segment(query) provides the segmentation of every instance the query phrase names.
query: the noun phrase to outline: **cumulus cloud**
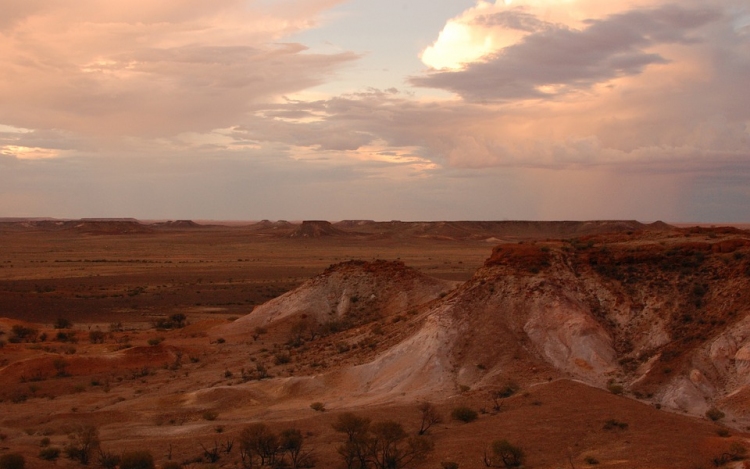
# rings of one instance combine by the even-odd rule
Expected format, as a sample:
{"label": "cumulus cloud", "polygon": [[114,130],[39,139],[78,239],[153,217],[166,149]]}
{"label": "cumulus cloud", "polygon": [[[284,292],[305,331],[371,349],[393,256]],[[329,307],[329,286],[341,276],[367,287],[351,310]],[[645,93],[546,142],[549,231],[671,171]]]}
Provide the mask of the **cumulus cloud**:
{"label": "cumulus cloud", "polygon": [[601,20],[587,20],[583,30],[547,23],[520,9],[479,16],[477,20],[482,26],[524,31],[528,34],[519,41],[457,71],[437,71],[410,80],[413,85],[446,89],[456,93],[466,99],[480,101],[537,98],[550,99],[569,92],[589,88],[598,83],[605,83],[615,78],[640,74],[648,65],[667,64],[669,60],[651,49],[661,44],[698,42],[692,34],[697,29],[719,19],[721,14],[717,8],[687,9],[678,6],[668,5],[654,10],[634,11],[613,15]]}

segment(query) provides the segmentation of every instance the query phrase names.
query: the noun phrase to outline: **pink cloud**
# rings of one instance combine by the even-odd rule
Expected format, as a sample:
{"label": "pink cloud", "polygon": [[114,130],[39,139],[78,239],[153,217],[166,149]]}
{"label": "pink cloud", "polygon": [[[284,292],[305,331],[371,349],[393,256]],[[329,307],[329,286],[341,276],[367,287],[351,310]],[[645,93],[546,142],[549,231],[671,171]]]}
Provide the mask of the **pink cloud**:
{"label": "pink cloud", "polygon": [[234,0],[215,2],[191,1],[31,2],[23,8],[10,5],[18,2],[2,1],[0,9],[12,12],[0,26],[0,55],[4,58],[0,73],[0,123],[35,129],[44,128],[62,129],[97,136],[125,136],[158,137],[189,131],[205,131],[234,124],[247,113],[251,105],[320,84],[340,66],[357,58],[355,53],[317,54],[308,52],[304,45],[279,42],[286,35],[315,25],[315,15],[338,2],[330,0],[298,0],[265,5]]}

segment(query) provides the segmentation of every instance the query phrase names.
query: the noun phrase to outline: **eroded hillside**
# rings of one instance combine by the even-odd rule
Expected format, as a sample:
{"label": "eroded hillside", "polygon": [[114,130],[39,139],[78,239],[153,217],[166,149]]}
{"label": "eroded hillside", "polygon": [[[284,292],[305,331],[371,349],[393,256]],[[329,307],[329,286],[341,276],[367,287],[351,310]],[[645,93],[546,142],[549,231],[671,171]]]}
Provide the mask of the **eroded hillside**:
{"label": "eroded hillside", "polygon": [[[248,422],[267,422],[276,430],[291,425],[302,428],[317,452],[318,467],[340,466],[339,438],[330,425],[343,411],[396,420],[411,432],[418,423],[415,404],[429,399],[446,418],[429,432],[436,450],[416,467],[438,467],[441,461],[458,460],[463,468],[482,468],[481,455],[491,440],[505,437],[526,447],[529,466],[553,468],[599,460],[611,467],[704,467],[734,445],[749,443],[741,431],[749,425],[750,321],[750,235],[733,229],[669,229],[598,234],[563,240],[508,242],[497,245],[470,280],[460,283],[432,278],[398,261],[342,262],[235,320],[163,316],[150,327],[112,324],[107,332],[102,324],[45,325],[13,320],[0,320],[4,344],[0,369],[0,430],[6,448],[34,456],[43,435],[62,448],[75,425],[92,424],[99,428],[104,448],[149,448],[162,464],[173,455],[189,465],[207,463],[199,449],[231,442]],[[446,417],[460,404],[480,411],[478,422],[467,424]],[[229,450],[218,465],[232,467],[241,463]],[[718,428],[704,416],[710,408],[722,426]],[[34,460],[32,467],[53,467],[55,463]]]}

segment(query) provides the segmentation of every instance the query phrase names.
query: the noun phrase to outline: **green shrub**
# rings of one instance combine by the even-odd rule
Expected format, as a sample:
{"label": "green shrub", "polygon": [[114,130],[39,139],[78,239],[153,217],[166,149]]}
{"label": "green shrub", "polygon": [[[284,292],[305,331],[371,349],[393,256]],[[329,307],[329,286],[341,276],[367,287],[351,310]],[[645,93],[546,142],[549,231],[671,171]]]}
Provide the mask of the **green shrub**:
{"label": "green shrub", "polygon": [[465,406],[461,406],[454,409],[451,414],[452,419],[461,421],[467,423],[474,421],[478,418],[477,412],[470,408]]}
{"label": "green shrub", "polygon": [[20,454],[16,453],[8,453],[0,456],[0,469],[24,469],[25,465],[25,461],[24,457]]}

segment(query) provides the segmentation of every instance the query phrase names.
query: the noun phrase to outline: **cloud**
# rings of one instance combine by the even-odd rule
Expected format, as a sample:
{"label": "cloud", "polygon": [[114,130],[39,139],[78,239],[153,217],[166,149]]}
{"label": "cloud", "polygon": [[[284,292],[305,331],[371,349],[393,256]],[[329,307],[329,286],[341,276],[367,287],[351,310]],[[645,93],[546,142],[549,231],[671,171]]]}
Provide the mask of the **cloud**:
{"label": "cloud", "polygon": [[670,59],[650,50],[659,44],[687,43],[698,41],[692,34],[697,29],[721,18],[721,13],[717,8],[686,9],[678,6],[668,5],[652,10],[627,12],[613,15],[601,20],[587,20],[582,31],[545,22],[520,9],[479,16],[476,21],[484,27],[519,30],[529,33],[519,41],[457,71],[435,71],[423,76],[413,77],[410,81],[413,85],[445,89],[457,93],[465,99],[477,101],[489,101],[523,99],[550,99],[572,92],[589,89],[596,84],[606,83],[615,78],[640,74],[648,65],[668,64]]}
{"label": "cloud", "polygon": [[0,25],[0,55],[3,59],[0,69],[0,123],[34,129],[59,129],[97,137],[162,137],[189,131],[207,131],[236,124],[256,102],[272,101],[284,94],[296,92],[321,83],[332,76],[339,67],[358,58],[355,53],[311,54],[304,45],[279,41],[293,32],[314,26],[316,14],[338,2],[331,0],[301,0],[271,3],[224,0],[213,2],[192,1],[136,2],[113,1],[109,2],[87,1],[64,3],[50,0],[31,2],[25,7],[14,6],[20,2],[1,1],[0,10],[12,12]]}
{"label": "cloud", "polygon": [[[217,0],[113,1],[0,0],[0,213],[23,215],[239,218],[593,218],[602,217],[710,219],[750,217],[750,100],[746,82],[750,72],[750,13],[745,0],[685,0],[678,5],[660,0],[547,0],[481,1],[448,22],[431,45],[420,56],[431,69],[405,78],[402,90],[362,88],[360,92],[343,94],[336,89],[351,89],[351,76],[340,82],[337,73],[361,57],[344,46],[329,55],[290,40],[290,34],[317,26],[318,16],[340,0]],[[355,75],[373,74],[359,63]]]}

